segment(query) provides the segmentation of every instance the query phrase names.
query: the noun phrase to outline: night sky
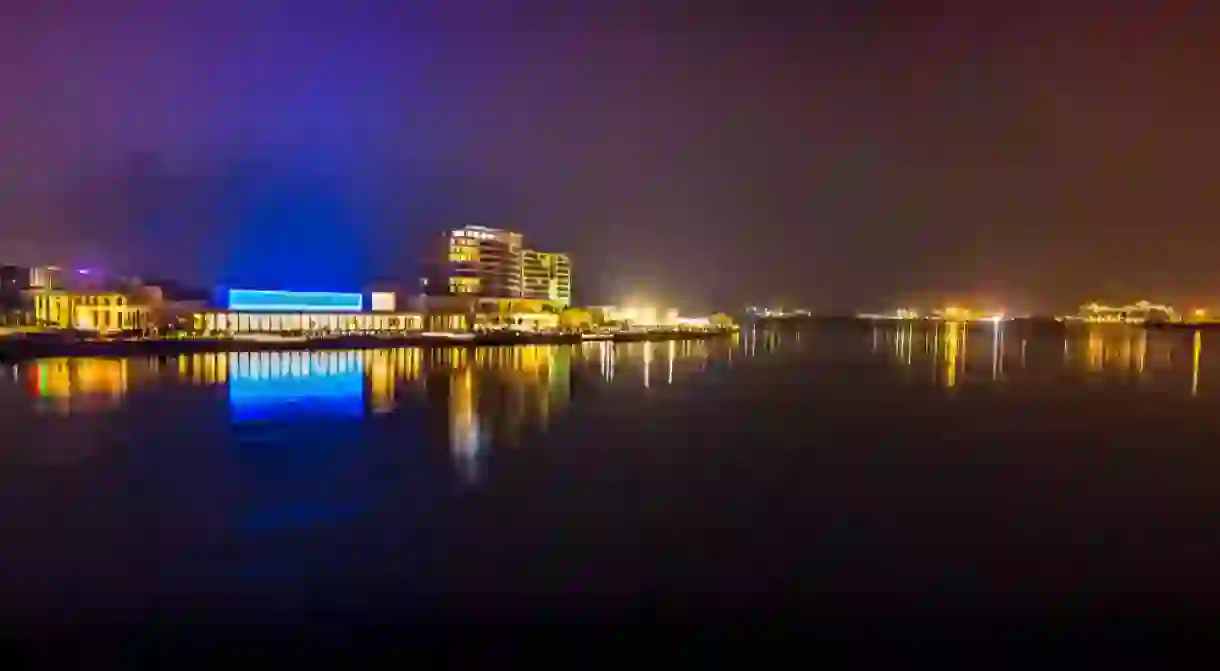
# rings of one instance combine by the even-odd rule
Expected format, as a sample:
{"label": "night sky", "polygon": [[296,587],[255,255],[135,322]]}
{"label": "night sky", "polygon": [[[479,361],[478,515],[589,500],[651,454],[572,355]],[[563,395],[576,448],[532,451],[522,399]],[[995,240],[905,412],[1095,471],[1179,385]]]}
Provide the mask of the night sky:
{"label": "night sky", "polygon": [[377,276],[414,280],[424,239],[445,227],[474,222],[516,228],[535,246],[572,252],[578,301],[607,303],[636,295],[695,310],[777,300],[821,310],[890,307],[902,301],[949,301],[1024,310],[1058,310],[1090,300],[1154,299],[1220,308],[1220,24],[1204,2],[994,2],[637,0],[366,2],[355,0],[4,0],[0,10],[0,262],[74,264],[195,282],[303,288],[355,288]]}

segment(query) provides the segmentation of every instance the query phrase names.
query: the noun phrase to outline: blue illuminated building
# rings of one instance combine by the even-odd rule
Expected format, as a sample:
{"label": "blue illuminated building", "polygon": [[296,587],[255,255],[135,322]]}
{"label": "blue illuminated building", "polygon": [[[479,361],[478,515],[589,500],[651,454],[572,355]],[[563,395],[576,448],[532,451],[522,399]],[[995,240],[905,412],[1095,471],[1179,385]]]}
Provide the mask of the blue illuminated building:
{"label": "blue illuminated building", "polygon": [[193,315],[195,330],[208,333],[257,334],[348,333],[403,333],[423,330],[423,316],[418,313],[395,311],[395,295],[390,292],[371,292],[367,301],[364,293],[348,292],[231,289],[222,288],[217,291],[217,301],[223,308],[198,312]]}
{"label": "blue illuminated building", "polygon": [[364,302],[362,293],[324,292],[310,292],[230,289],[227,293],[227,308],[234,311],[269,312],[359,312],[363,310]]}

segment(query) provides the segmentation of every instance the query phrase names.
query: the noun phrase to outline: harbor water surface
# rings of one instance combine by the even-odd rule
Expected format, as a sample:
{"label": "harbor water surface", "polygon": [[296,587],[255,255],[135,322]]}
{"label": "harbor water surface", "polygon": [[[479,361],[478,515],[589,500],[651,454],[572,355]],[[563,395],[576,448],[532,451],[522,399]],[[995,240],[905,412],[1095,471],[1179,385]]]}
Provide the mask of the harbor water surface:
{"label": "harbor water surface", "polygon": [[686,622],[694,618],[808,617],[831,621],[1022,621],[1053,617],[1196,613],[1220,607],[1220,334],[1099,327],[1040,333],[1007,325],[822,324],[745,327],[738,336],[711,341],[458,349],[196,354],[161,358],[61,358],[25,362],[0,370],[0,612],[11,625],[41,628],[157,622],[308,625],[336,617],[367,622]]}

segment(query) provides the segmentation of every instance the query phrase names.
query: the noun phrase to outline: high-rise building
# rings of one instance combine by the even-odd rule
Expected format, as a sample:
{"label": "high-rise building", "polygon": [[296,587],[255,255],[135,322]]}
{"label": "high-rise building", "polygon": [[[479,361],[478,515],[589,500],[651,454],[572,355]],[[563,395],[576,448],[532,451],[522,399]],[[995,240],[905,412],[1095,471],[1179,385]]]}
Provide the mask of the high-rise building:
{"label": "high-rise building", "polygon": [[522,256],[522,276],[521,285],[523,298],[549,300],[566,306],[571,303],[571,261],[567,254],[555,252],[542,252],[530,249],[525,249]]}
{"label": "high-rise building", "polygon": [[521,296],[522,234],[473,224],[446,232],[429,255],[421,282],[424,294],[469,294],[492,297],[516,298]]}
{"label": "high-rise building", "polygon": [[563,306],[570,304],[572,296],[572,265],[568,254],[524,249],[524,237],[521,233],[475,225],[446,231],[430,252],[421,281],[423,293],[431,295],[468,295],[492,298],[519,298],[543,300]]}

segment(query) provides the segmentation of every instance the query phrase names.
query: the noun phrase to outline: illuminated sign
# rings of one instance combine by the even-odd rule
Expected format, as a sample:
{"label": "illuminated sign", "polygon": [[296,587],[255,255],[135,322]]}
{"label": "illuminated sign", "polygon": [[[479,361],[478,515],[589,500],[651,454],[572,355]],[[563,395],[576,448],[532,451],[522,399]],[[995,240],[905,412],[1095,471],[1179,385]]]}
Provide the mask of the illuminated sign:
{"label": "illuminated sign", "polygon": [[373,292],[371,295],[371,310],[378,312],[393,312],[395,309],[395,294],[391,292]]}
{"label": "illuminated sign", "polygon": [[234,289],[228,291],[228,306],[229,310],[248,311],[287,312],[360,312],[363,308],[363,295],[358,293],[314,292],[244,290]]}

